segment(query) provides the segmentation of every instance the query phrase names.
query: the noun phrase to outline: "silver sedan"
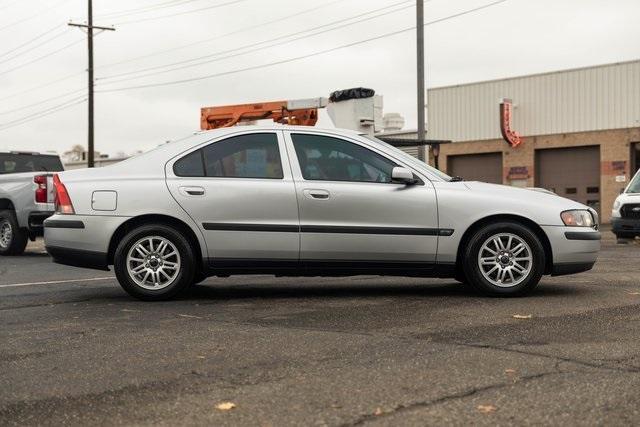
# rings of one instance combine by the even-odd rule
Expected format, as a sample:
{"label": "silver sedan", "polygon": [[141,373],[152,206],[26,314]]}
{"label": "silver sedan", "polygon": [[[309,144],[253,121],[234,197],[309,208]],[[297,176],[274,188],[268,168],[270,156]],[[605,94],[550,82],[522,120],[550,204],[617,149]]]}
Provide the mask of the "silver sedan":
{"label": "silver sedan", "polygon": [[109,167],[62,172],[55,177],[56,213],[45,222],[46,248],[57,263],[107,270],[112,265],[120,284],[130,295],[147,300],[167,299],[207,277],[237,274],[271,274],[297,276],[386,275],[454,278],[485,294],[506,296],[527,294],[536,286],[543,274],[559,275],[588,271],[595,263],[600,246],[597,213],[584,205],[546,192],[454,179],[378,139],[350,131],[285,126],[277,127],[236,127],[198,133]]}

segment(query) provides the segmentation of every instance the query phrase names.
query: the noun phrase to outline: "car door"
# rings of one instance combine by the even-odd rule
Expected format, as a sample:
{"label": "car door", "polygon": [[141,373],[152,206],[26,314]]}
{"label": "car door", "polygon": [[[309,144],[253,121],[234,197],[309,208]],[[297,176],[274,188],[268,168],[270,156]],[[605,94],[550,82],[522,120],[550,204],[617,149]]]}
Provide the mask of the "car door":
{"label": "car door", "polygon": [[295,189],[281,131],[255,131],[250,133],[237,133],[209,143],[181,156],[167,165],[167,184],[173,196],[197,224],[205,237],[209,257],[212,262],[234,261],[249,263],[254,260],[299,260],[299,229],[298,210]]}
{"label": "car door", "polygon": [[391,170],[397,166],[411,168],[358,139],[328,134],[305,132],[284,132],[296,185],[301,231],[301,259],[307,261],[358,261],[400,263],[418,263],[423,267],[434,263],[436,258],[438,233],[436,191],[426,178],[414,186],[391,182]]}

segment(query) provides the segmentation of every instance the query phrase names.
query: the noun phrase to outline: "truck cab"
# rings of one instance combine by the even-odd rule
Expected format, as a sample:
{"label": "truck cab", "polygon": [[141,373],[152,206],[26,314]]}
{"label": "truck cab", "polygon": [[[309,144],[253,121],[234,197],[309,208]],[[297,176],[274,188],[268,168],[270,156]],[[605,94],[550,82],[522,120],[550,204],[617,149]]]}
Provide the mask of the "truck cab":
{"label": "truck cab", "polygon": [[0,255],[17,255],[23,253],[29,239],[34,240],[43,234],[43,221],[54,213],[54,204],[53,174],[63,170],[63,166],[58,155],[52,154],[43,154],[35,152],[25,152],[12,151],[8,152],[0,152]]}

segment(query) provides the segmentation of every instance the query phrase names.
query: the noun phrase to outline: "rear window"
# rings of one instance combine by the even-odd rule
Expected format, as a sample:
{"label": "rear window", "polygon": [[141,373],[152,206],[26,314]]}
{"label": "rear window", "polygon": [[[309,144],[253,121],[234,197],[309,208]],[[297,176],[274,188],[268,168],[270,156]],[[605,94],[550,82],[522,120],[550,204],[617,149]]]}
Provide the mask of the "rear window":
{"label": "rear window", "polygon": [[38,155],[26,154],[4,153],[0,153],[0,174],[6,174],[30,172],[55,172],[64,171],[63,166],[58,156],[52,155]]}

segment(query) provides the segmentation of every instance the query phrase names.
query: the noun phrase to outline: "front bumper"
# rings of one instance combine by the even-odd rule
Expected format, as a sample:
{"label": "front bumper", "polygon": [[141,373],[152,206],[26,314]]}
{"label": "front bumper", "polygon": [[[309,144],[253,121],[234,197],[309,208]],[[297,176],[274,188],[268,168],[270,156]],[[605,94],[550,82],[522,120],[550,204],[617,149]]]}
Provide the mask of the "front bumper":
{"label": "front bumper", "polygon": [[631,234],[635,234],[640,235],[640,219],[626,218],[619,218],[615,217],[611,219],[612,228],[612,232],[616,234],[622,233]]}
{"label": "front bumper", "polygon": [[552,269],[551,276],[557,276],[574,274],[587,271],[592,269],[595,263],[595,262],[577,263],[566,263],[554,264]]}
{"label": "front bumper", "polygon": [[551,274],[556,275],[571,274],[586,271],[592,268],[596,261],[600,248],[600,233],[590,228],[558,226],[542,226],[543,229],[549,240],[552,252],[552,263]]}

